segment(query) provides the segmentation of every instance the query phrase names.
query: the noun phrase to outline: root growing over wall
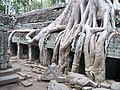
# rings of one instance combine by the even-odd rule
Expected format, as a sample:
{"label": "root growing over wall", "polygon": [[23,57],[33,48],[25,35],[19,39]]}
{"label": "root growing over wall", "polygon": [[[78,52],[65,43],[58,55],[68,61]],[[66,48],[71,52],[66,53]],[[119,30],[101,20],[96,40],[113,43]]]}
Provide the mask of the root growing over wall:
{"label": "root growing over wall", "polygon": [[[87,76],[93,80],[101,82],[105,79],[105,61],[107,53],[107,46],[108,46],[111,35],[116,32],[115,27],[115,12],[116,10],[120,10],[119,8],[119,4],[118,0],[112,0],[112,2],[109,0],[70,0],[63,13],[54,21],[49,25],[41,30],[33,39],[29,38],[29,34],[33,32],[29,33],[27,38],[30,44],[31,43],[35,41],[39,41],[40,57],[40,62],[42,65],[46,65],[46,60],[44,43],[48,35],[57,31],[61,31],[57,38],[55,43],[54,54],[53,52],[52,62],[54,62],[58,61],[62,74],[67,74],[68,69],[69,67],[70,53],[71,49],[74,49],[74,57],[71,71],[74,72],[78,72],[79,63],[80,61],[81,53],[84,53],[85,57],[85,71]],[[78,38],[76,42],[76,40],[77,36]]]}

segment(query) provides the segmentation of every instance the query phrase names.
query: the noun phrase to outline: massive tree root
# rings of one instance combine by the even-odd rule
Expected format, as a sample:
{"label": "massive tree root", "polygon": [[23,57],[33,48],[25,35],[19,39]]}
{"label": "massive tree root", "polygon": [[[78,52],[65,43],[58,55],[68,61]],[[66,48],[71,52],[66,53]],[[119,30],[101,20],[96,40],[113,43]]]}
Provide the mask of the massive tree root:
{"label": "massive tree root", "polygon": [[[82,53],[84,53],[85,57],[85,67],[86,75],[92,79],[96,81],[103,81],[105,78],[105,61],[107,53],[108,39],[113,33],[115,29],[115,21],[114,17],[115,15],[114,10],[118,10],[118,8],[113,8],[115,7],[115,3],[119,0],[113,0],[112,2],[109,0],[70,0],[67,6],[62,14],[53,22],[48,26],[44,28],[40,31],[38,35],[36,35],[32,40],[31,38],[31,42],[35,40],[38,41],[39,41],[40,57],[40,61],[42,65],[46,65],[45,52],[44,42],[47,36],[52,33],[56,31],[62,31],[58,36],[56,40],[56,44],[53,55],[52,60],[52,62],[54,62],[58,61],[59,66],[62,73],[67,73],[69,66],[70,54],[71,49],[74,49],[74,56],[73,63],[71,71],[74,72],[78,72],[79,65],[81,54]],[[59,60],[57,60],[57,58],[59,55]],[[79,37],[78,38],[78,39],[75,38]],[[74,46],[75,43],[75,48]],[[113,5],[114,3],[114,7]]]}

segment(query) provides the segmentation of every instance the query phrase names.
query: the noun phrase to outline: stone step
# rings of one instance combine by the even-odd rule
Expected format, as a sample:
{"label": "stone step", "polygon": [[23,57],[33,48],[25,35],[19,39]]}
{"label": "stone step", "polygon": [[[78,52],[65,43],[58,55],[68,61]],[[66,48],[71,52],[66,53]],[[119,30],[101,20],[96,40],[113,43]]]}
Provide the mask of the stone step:
{"label": "stone step", "polygon": [[15,73],[13,68],[11,68],[4,70],[0,70],[0,77],[10,75]]}
{"label": "stone step", "polygon": [[0,86],[3,85],[5,85],[17,82],[19,81],[19,77],[17,75],[13,74],[13,75],[4,76],[0,77]]}
{"label": "stone step", "polygon": [[0,77],[4,76],[11,75],[17,72],[20,72],[21,70],[22,69],[18,67],[15,67],[7,69],[3,70],[0,70]]}
{"label": "stone step", "polygon": [[22,71],[21,70],[21,68],[19,67],[13,67],[15,73],[18,72]]}
{"label": "stone step", "polygon": [[26,79],[27,78],[20,76],[22,75],[17,74],[15,75],[19,77],[19,81],[22,81]]}

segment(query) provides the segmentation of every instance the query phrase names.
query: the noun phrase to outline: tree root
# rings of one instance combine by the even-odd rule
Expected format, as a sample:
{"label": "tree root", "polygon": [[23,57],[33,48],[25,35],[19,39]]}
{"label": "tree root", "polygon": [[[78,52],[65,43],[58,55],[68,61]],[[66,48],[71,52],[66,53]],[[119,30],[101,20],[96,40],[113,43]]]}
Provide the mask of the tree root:
{"label": "tree root", "polygon": [[56,40],[55,45],[54,51],[52,59],[52,62],[58,62],[60,69],[63,74],[66,73],[67,73],[69,65],[70,55],[69,56],[72,46],[74,49],[74,44],[73,46],[70,44],[74,43],[73,44],[75,43],[75,39],[78,35],[79,37],[76,43],[74,57],[72,65],[72,72],[78,72],[79,64],[78,64],[80,61],[81,53],[84,53],[85,57],[85,67],[86,75],[96,81],[98,81],[102,82],[105,78],[105,61],[107,53],[107,49],[109,42],[110,38],[115,34],[112,35],[113,32],[115,32],[115,21],[114,17],[115,15],[114,11],[119,9],[119,8],[112,5],[119,2],[117,1],[119,0],[113,0],[113,3],[109,0],[70,0],[66,8],[62,14],[53,22],[49,25],[41,30],[40,31],[35,37],[31,39],[30,37],[34,32],[35,31],[31,31],[26,37],[29,43],[33,42],[34,41],[39,41],[40,57],[40,63],[44,65],[46,65],[46,55],[45,57],[46,50],[44,46],[44,42],[46,38],[48,35],[57,31],[62,31],[64,32],[60,33]]}

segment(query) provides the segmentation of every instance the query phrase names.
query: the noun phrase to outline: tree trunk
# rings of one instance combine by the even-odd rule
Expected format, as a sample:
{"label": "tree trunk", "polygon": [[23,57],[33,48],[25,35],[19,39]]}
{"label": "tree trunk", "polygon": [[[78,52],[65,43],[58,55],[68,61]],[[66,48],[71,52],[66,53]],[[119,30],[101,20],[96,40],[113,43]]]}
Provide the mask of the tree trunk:
{"label": "tree trunk", "polygon": [[[62,73],[66,73],[67,70],[68,72],[69,62],[69,54],[71,50],[73,41],[75,41],[76,37],[80,36],[79,37],[76,43],[75,50],[74,58],[73,60],[72,71],[74,72],[78,72],[79,64],[78,64],[80,61],[81,53],[84,53],[85,57],[85,67],[86,75],[92,79],[96,81],[102,82],[105,78],[105,62],[107,51],[106,46],[108,46],[108,43],[105,42],[107,41],[109,36],[112,34],[115,27],[115,21],[114,17],[115,15],[114,10],[116,10],[120,9],[118,8],[113,9],[113,5],[114,3],[114,7],[115,7],[115,2],[120,3],[115,0],[113,0],[113,3],[110,0],[70,0],[66,8],[62,14],[54,21],[49,25],[41,30],[38,35],[37,35],[32,39],[28,38],[32,41],[31,42],[35,41],[39,41],[40,57],[41,64],[45,65],[46,62],[45,55],[44,41],[48,34],[50,34],[56,31],[62,31],[61,35],[60,33],[56,41],[56,44],[53,55],[52,62],[56,62],[57,60],[57,55],[58,55],[59,57],[58,61],[59,63],[60,69]],[[59,26],[63,26],[63,25],[67,26],[63,28],[62,29],[57,27]],[[58,54],[58,53],[59,50],[59,55]]]}

